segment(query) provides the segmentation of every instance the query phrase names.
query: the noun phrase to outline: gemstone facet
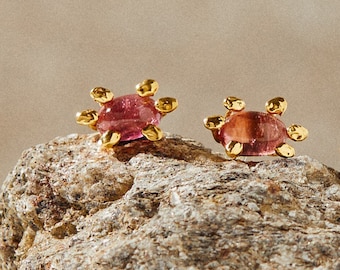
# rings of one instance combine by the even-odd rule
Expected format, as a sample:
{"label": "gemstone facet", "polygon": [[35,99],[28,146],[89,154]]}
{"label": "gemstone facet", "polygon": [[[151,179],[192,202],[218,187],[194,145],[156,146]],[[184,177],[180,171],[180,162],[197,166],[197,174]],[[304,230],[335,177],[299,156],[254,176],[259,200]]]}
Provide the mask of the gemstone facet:
{"label": "gemstone facet", "polygon": [[247,156],[259,156],[275,154],[275,150],[277,146],[285,142],[288,137],[285,124],[275,117],[267,113],[248,111],[241,112],[236,112],[226,118],[223,127],[217,132],[213,133],[216,140],[221,142],[225,148],[231,141],[242,143],[243,145],[243,149],[240,155]]}
{"label": "gemstone facet", "polygon": [[120,133],[121,136],[120,141],[128,141],[137,139],[143,137],[142,130],[149,125],[159,125],[162,115],[155,107],[155,101],[151,98],[147,96],[146,97],[142,97],[137,94],[132,94],[119,97],[113,99],[102,106],[99,112],[98,119],[96,126],[98,131],[102,134],[109,130]]}

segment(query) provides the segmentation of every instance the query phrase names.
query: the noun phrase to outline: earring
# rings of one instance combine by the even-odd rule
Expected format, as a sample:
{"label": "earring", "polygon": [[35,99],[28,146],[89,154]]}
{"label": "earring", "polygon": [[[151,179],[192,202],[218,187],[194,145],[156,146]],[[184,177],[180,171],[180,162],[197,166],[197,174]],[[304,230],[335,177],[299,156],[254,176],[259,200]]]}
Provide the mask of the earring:
{"label": "earring", "polygon": [[308,134],[308,130],[302,126],[294,124],[286,128],[285,124],[276,117],[276,115],[282,115],[285,111],[287,107],[287,101],[281,97],[277,97],[270,100],[265,104],[267,113],[252,111],[243,111],[245,107],[245,102],[239,98],[233,97],[227,97],[224,101],[224,105],[228,111],[225,117],[220,115],[208,117],[204,119],[204,124],[206,128],[212,131],[213,136],[217,142],[223,145],[228,156],[234,159],[238,156],[254,156],[277,155],[284,157],[291,157],[295,155],[295,151],[293,147],[289,145],[285,142],[287,138],[297,141],[301,141],[307,138]]}
{"label": "earring", "polygon": [[176,98],[167,97],[161,98],[155,101],[151,98],[157,91],[159,87],[158,83],[154,80],[148,79],[135,86],[138,94],[133,94],[122,96],[115,98],[111,91],[102,87],[97,87],[91,90],[90,95],[101,107],[99,111],[91,110],[87,110],[77,113],[76,120],[77,124],[85,125],[100,132],[101,136],[100,142],[104,148],[110,148],[119,143],[135,140],[144,137],[151,141],[156,141],[163,138],[163,133],[158,126],[162,117],[176,109],[178,105]]}

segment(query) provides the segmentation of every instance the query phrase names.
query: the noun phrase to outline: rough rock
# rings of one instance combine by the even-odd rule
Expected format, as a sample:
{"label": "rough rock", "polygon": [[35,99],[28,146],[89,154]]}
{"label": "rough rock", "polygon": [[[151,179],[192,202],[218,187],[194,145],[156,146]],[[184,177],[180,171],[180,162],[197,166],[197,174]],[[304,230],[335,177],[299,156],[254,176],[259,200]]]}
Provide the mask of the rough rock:
{"label": "rough rock", "polygon": [[0,218],[1,225],[0,260],[1,269],[214,269],[340,269],[340,174],[308,156],[258,162],[228,161],[194,141],[171,135],[158,142],[139,140],[107,150],[102,150],[97,146],[98,135],[70,135],[32,148],[25,151],[14,169],[5,180],[1,193]]}

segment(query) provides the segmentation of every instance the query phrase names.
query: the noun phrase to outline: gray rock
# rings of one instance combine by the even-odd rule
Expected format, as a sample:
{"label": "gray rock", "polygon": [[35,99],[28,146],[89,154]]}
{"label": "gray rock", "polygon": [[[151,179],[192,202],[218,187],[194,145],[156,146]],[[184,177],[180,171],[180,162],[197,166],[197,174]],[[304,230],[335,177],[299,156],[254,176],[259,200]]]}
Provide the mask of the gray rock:
{"label": "gray rock", "polygon": [[97,146],[98,135],[70,135],[32,148],[24,152],[17,165],[4,182],[1,193],[0,217],[1,227],[0,257],[1,269],[209,269],[340,269],[340,178],[339,173],[306,156],[257,162],[228,161],[194,141],[171,135],[159,142],[139,140],[107,150],[102,150]]}

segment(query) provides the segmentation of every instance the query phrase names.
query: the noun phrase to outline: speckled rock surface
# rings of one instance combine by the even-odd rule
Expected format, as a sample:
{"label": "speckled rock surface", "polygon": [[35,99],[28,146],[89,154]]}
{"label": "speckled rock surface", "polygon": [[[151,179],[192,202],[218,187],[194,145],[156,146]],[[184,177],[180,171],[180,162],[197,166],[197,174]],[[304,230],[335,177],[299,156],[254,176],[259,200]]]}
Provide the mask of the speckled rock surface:
{"label": "speckled rock surface", "polygon": [[193,141],[170,135],[164,140],[154,143],[142,140],[119,146],[112,150],[99,150],[96,135],[71,135],[31,148],[24,152],[17,165],[4,182],[1,193],[0,218],[1,225],[0,254],[1,269],[214,269],[340,269],[340,184],[339,173],[306,156],[289,159],[273,159],[269,161],[247,163],[239,161],[227,161]]}

